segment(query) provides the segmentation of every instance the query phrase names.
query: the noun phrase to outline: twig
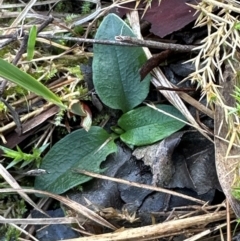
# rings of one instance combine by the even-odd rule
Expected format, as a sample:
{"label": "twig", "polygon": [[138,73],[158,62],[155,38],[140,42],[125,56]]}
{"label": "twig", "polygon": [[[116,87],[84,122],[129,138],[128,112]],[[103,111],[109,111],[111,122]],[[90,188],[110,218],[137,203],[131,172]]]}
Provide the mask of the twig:
{"label": "twig", "polygon": [[0,96],[0,101],[4,103],[7,107],[9,110],[15,123],[16,123],[17,129],[17,131],[20,135],[22,132],[22,127],[19,115],[18,114],[10,104],[4,99]]}
{"label": "twig", "polygon": [[128,36],[116,36],[115,38],[117,41],[134,44],[134,45],[146,47],[151,48],[155,48],[172,50],[178,52],[190,52],[194,50],[197,46],[191,45],[182,45],[178,44],[166,43],[159,42],[148,40],[143,40],[136,38],[135,38]]}
{"label": "twig", "polygon": [[[0,44],[0,49],[14,41],[18,39],[18,32],[19,30],[16,31],[16,32],[12,34],[0,35],[0,39],[4,39],[9,38],[9,40],[6,40],[4,43]],[[37,31],[39,33],[48,25],[55,19],[51,16],[49,17],[48,18],[48,19],[43,22],[42,25],[40,25]],[[19,37],[21,37],[20,35]]]}
{"label": "twig", "polygon": [[[8,3],[0,5],[0,9],[7,9],[18,8],[25,7],[26,5],[26,3],[22,3],[24,2],[21,3],[7,4]],[[51,4],[56,2],[56,0],[46,0],[48,1],[43,1],[34,3],[34,6],[40,6],[46,4]]]}
{"label": "twig", "polygon": [[8,223],[15,224],[23,224],[32,225],[36,224],[40,225],[47,224],[65,224],[78,223],[77,219],[73,217],[67,217],[69,218],[64,217],[50,218],[21,218],[2,218],[0,215],[0,223],[3,224],[10,224]]}
{"label": "twig", "polygon": [[231,235],[231,222],[230,218],[231,220],[230,215],[230,205],[227,199],[226,201],[226,208],[227,214],[226,212],[227,222],[227,241],[231,241],[232,240]]}
{"label": "twig", "polygon": [[[21,192],[27,193],[40,194],[45,196],[50,197],[62,203],[66,206],[73,210],[77,213],[79,213],[85,217],[95,222],[112,230],[116,230],[116,227],[109,223],[109,222],[93,211],[89,209],[83,205],[74,201],[59,195],[55,194],[45,191],[38,190],[32,189],[23,189],[19,187],[20,188],[2,188],[0,189],[0,193],[4,193]],[[0,166],[1,168],[1,163]]]}
{"label": "twig", "polygon": [[170,57],[173,52],[174,51],[169,50],[165,50],[160,53],[154,55],[144,63],[139,72],[140,72],[141,80],[143,80],[147,75],[149,73],[153,70],[153,68],[157,67],[163,62]]}
{"label": "twig", "polygon": [[[113,45],[124,46],[137,47],[135,46],[143,47],[147,47],[157,49],[169,49],[180,52],[190,52],[195,48],[198,46],[192,45],[191,45],[169,44],[155,41],[144,40],[140,40],[142,41],[140,42],[137,41],[132,43],[116,40],[118,41],[110,40],[105,40],[91,39],[83,38],[69,37],[55,36],[40,34],[37,36],[40,37],[55,40],[53,39],[59,40],[59,39],[76,42],[83,43],[101,44],[106,45]],[[119,37],[118,35],[116,38]]]}
{"label": "twig", "polygon": [[196,90],[196,88],[186,88],[188,87],[184,88],[186,87],[180,88],[182,87],[178,88],[174,87],[172,88],[161,86],[155,88],[158,90],[162,90],[171,91],[179,91],[184,92],[188,92],[192,91],[190,92],[195,92]]}
{"label": "twig", "polygon": [[37,31],[37,33],[39,33],[46,27],[51,23],[52,23],[54,19],[51,15],[50,17],[47,17],[49,18],[45,20],[39,27]]}
{"label": "twig", "polygon": [[[104,241],[108,240],[121,241],[136,241],[136,240],[140,241],[153,240],[157,239],[159,240],[163,240],[163,237],[168,237],[173,235],[177,232],[188,229],[193,228],[193,226],[197,227],[218,221],[225,219],[226,211],[220,211],[220,212],[201,215],[184,219],[179,219],[147,226],[137,227],[138,228],[125,229],[118,232],[107,233],[103,234],[95,235],[88,237],[82,237],[77,239],[79,241]],[[75,241],[76,239],[68,239],[68,241]]]}
{"label": "twig", "polygon": [[0,35],[0,39],[4,39],[9,38],[15,40],[17,39],[17,35],[15,32],[14,34]]}
{"label": "twig", "polygon": [[[0,44],[0,49],[4,47],[17,40],[17,36],[12,38],[11,38],[5,41],[4,43]],[[2,39],[4,39],[2,35],[1,38]],[[8,36],[10,35],[5,35]]]}
{"label": "twig", "polygon": [[38,37],[40,37],[53,40],[59,40],[59,39],[63,40],[76,42],[83,43],[101,44],[106,45],[116,45],[125,46],[136,47],[137,45],[126,43],[121,42],[112,40],[105,40],[91,39],[83,38],[71,37],[59,36],[55,36],[43,34],[39,34]]}
{"label": "twig", "polygon": [[[23,38],[20,48],[15,57],[13,61],[12,62],[13,65],[17,65],[18,62],[22,56],[26,51],[28,39],[28,37],[26,34]],[[3,87],[3,83],[2,82],[0,89],[0,95],[4,90],[5,86]],[[8,81],[6,80],[5,80],[6,82]],[[3,88],[2,90],[2,86]]]}
{"label": "twig", "polygon": [[97,178],[107,180],[113,181],[119,183],[125,184],[136,187],[160,192],[176,196],[189,200],[193,201],[200,204],[205,204],[205,202],[199,199],[194,198],[180,193],[162,188],[138,183],[121,179],[102,175],[84,170],[76,169],[74,169],[73,172],[74,172]]}

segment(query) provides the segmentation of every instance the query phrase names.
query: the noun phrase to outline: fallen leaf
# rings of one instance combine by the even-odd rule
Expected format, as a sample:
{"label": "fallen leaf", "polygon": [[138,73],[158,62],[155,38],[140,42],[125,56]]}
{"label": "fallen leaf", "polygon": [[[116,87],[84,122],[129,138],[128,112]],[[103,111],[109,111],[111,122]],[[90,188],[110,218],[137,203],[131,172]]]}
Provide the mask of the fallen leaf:
{"label": "fallen leaf", "polygon": [[[228,143],[220,139],[215,136],[214,142],[215,144],[215,159],[217,172],[220,184],[226,197],[230,204],[237,217],[240,217],[240,201],[234,198],[232,194],[232,185],[234,184],[234,180],[238,165],[239,165],[239,158],[230,158],[230,156],[235,156],[239,155],[239,148],[233,146],[230,151],[226,159],[226,155],[228,148]],[[220,76],[219,81],[222,88],[219,88],[219,91],[224,100],[226,105],[231,106],[235,106],[235,100],[232,94],[234,90],[234,86],[236,85],[236,79],[235,75],[232,70],[232,67],[228,64],[226,64],[225,69],[223,76],[224,82]],[[225,120],[225,113],[224,109],[220,106],[216,105],[215,109],[214,134],[219,136],[225,139],[228,132],[228,124]],[[233,63],[234,64],[234,68],[239,69],[240,67],[235,65],[240,63]],[[220,133],[218,132],[220,128]]]}
{"label": "fallen leaf", "polygon": [[151,27],[150,31],[156,35],[162,37],[164,37],[169,34],[182,28],[191,22],[195,20],[198,16],[193,8],[187,5],[186,3],[191,4],[197,4],[197,1],[191,0],[162,0],[160,6],[157,1],[152,1],[151,8],[149,8],[143,18],[145,20],[151,23]]}
{"label": "fallen leaf", "polygon": [[[160,6],[158,1],[154,0],[156,1],[152,1],[151,6],[146,12],[143,17],[143,21],[144,20],[148,21],[151,25],[150,32],[162,38],[169,34],[182,28],[193,21],[198,17],[198,14],[195,14],[196,11],[191,7],[186,4],[191,4],[196,5],[199,0],[193,1],[195,0],[162,0]],[[134,3],[129,3],[122,6],[126,9],[116,8],[115,11],[121,17],[131,11],[127,9],[132,9],[135,7]],[[145,8],[145,5],[141,4],[137,8]]]}
{"label": "fallen leaf", "polygon": [[178,144],[180,142],[182,135],[186,132],[176,132],[162,141],[155,144],[144,147],[136,148],[133,154],[137,159],[142,159],[145,164],[146,165],[150,166],[152,171],[153,177],[152,183],[153,185],[164,186],[168,184],[172,178],[173,174],[174,174],[175,170],[174,166],[172,162],[172,154],[175,148]]}

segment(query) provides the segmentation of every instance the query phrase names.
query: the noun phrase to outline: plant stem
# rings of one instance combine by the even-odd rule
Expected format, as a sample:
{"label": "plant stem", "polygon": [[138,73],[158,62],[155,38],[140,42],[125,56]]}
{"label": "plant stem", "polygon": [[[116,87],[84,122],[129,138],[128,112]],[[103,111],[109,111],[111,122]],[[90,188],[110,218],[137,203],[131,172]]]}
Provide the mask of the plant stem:
{"label": "plant stem", "polygon": [[167,50],[168,49],[173,50],[177,52],[189,52],[194,51],[192,50],[198,46],[196,45],[184,45],[168,43],[146,40],[141,40],[127,36],[116,36],[117,41],[109,40],[88,39],[86,38],[66,37],[64,37],[60,36],[60,37],[48,35],[39,34],[38,37],[40,37],[48,39],[54,39],[58,40],[59,39],[83,43],[91,43],[95,44],[112,45],[126,46],[135,47],[137,46],[142,47],[148,47],[150,48]]}

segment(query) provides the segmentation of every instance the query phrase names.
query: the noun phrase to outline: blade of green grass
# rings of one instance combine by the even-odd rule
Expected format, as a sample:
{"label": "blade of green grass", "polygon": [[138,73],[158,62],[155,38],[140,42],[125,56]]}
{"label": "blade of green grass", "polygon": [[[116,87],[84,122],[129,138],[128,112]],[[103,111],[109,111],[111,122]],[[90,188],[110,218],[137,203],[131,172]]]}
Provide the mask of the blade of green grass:
{"label": "blade of green grass", "polygon": [[20,69],[13,65],[2,59],[0,59],[0,76],[24,88],[36,94],[57,105],[62,108],[66,109],[67,107],[63,104],[58,96],[57,96],[51,91],[41,83],[39,82],[34,78],[28,74],[20,70]]}
{"label": "blade of green grass", "polygon": [[32,60],[33,56],[34,56],[34,52],[36,40],[37,34],[37,28],[34,24],[34,26],[32,26],[30,31],[28,40],[27,49],[27,59],[28,61]]}

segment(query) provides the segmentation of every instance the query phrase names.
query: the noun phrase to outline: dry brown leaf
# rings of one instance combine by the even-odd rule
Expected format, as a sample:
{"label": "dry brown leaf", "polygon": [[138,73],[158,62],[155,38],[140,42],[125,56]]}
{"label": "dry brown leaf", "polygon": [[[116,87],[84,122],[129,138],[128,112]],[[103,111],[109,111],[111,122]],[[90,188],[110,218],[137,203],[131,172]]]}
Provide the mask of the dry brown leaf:
{"label": "dry brown leaf", "polygon": [[[215,159],[217,172],[220,183],[224,193],[225,193],[226,197],[235,213],[240,218],[240,201],[234,198],[232,194],[232,187],[234,183],[235,175],[237,169],[239,165],[239,158],[230,158],[231,156],[235,156],[239,155],[240,151],[240,147],[233,146],[227,155],[229,143],[215,136],[219,136],[224,139],[225,139],[229,131],[228,123],[226,123],[225,114],[223,107],[217,105],[215,111],[215,124],[214,129],[215,139],[214,144],[215,142]],[[219,91],[225,101],[225,104],[229,106],[235,106],[235,100],[232,95],[234,91],[234,87],[236,84],[236,78],[230,65],[226,64],[223,76],[224,80],[220,79],[219,82],[222,87]],[[235,69],[239,69],[239,67]]]}
{"label": "dry brown leaf", "polygon": [[165,37],[167,35],[184,27],[188,24],[193,21],[197,18],[198,14],[195,14],[195,10],[186,4],[197,4],[198,1],[194,0],[162,0],[160,6],[158,1],[152,1],[151,8],[149,8],[143,18],[145,20],[151,23],[151,27],[150,31],[156,35],[161,37]]}

